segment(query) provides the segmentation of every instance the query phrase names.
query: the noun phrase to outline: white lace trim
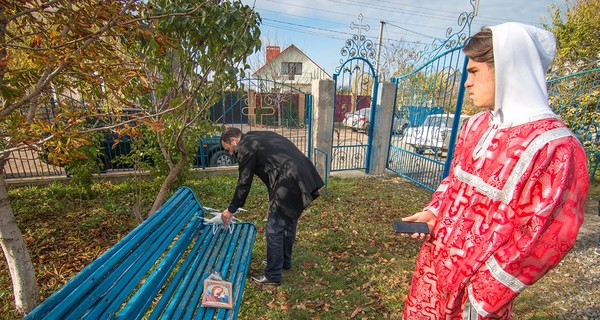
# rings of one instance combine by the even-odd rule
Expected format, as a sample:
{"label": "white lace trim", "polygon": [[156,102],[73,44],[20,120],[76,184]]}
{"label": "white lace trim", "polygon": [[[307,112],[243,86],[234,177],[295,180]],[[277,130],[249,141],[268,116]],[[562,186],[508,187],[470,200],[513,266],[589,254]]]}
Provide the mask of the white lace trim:
{"label": "white lace trim", "polygon": [[470,296],[468,300],[467,298],[463,307],[463,314],[462,316],[463,320],[477,320],[478,318],[477,310],[473,307],[472,306],[470,302]]}
{"label": "white lace trim", "polygon": [[492,254],[487,260],[486,265],[490,271],[494,278],[504,285],[509,288],[515,292],[519,293],[526,289],[528,286],[515,277],[504,271]]}
{"label": "white lace trim", "polygon": [[423,211],[427,211],[428,210],[432,212],[435,216],[439,216],[438,215],[439,212],[437,208],[430,206],[428,206],[424,208]]}
{"label": "white lace trim", "polygon": [[476,159],[480,158],[485,152],[490,144],[493,138],[498,130],[497,126],[490,126],[479,141],[474,150],[473,154],[473,158]]}
{"label": "white lace trim", "polygon": [[508,179],[504,187],[504,198],[501,200],[505,203],[508,203],[512,197],[519,179],[520,179],[538,151],[541,148],[549,142],[558,139],[570,136],[572,136],[571,131],[567,128],[564,127],[551,130],[544,133],[537,137],[527,148],[519,159],[516,165]]}
{"label": "white lace trim", "polygon": [[446,184],[440,184],[436,190],[436,192],[442,192],[442,193],[446,191],[448,187],[448,185]]}
{"label": "white lace trim", "polygon": [[477,312],[479,314],[485,317],[489,317],[491,314],[485,311],[475,298],[473,292],[472,284],[470,282],[468,285],[468,293],[469,301],[471,305]]}
{"label": "white lace trim", "polygon": [[529,166],[537,152],[541,148],[550,141],[573,135],[571,131],[567,128],[558,128],[546,132],[537,137],[527,148],[523,153],[508,178],[502,190],[494,187],[486,183],[482,178],[464,171],[460,166],[456,166],[454,173],[459,180],[472,186],[482,193],[494,200],[501,201],[506,204],[510,201],[514,193],[517,183]]}

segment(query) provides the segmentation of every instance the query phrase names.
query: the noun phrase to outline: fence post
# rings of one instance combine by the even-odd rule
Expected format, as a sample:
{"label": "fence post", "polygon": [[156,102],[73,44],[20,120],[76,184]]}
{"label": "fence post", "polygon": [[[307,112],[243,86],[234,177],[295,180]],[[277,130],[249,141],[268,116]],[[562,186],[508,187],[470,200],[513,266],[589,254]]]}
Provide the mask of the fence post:
{"label": "fence post", "polygon": [[375,121],[372,127],[372,144],[369,164],[368,173],[377,175],[385,172],[390,144],[390,137],[394,112],[396,85],[391,83],[381,83],[378,95],[380,103],[378,105],[381,107],[375,109]]}
{"label": "fence post", "polygon": [[324,178],[330,170],[330,162],[333,142],[334,104],[334,80],[314,80],[312,83],[313,109],[312,116],[312,135],[313,147],[320,150],[329,156],[327,157],[322,154],[315,153],[315,166],[318,172],[322,173]]}

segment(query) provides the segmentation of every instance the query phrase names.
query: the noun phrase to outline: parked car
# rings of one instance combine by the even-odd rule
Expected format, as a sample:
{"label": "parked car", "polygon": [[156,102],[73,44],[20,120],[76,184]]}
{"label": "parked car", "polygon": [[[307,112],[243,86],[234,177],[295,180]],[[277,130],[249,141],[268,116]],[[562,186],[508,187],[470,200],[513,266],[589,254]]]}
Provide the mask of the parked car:
{"label": "parked car", "polygon": [[[194,167],[211,167],[233,165],[238,161],[222,147],[220,141],[220,135],[201,137],[199,140],[197,152],[194,156]],[[103,166],[102,171],[104,172],[108,169],[117,169],[132,168],[133,164],[126,162],[119,161],[120,156],[128,155],[131,151],[131,139],[128,137],[121,137],[115,146],[116,138],[105,137],[101,144],[102,155],[100,155],[101,163]],[[152,164],[152,160],[142,155],[142,161]]]}
{"label": "parked car", "polygon": [[[421,126],[407,129],[403,140],[406,144],[414,148],[418,154],[423,154],[426,150],[430,149],[436,154],[441,153],[448,150],[453,122],[454,118],[454,114],[430,114],[425,120]],[[460,117],[459,130],[470,117],[466,115],[461,115]]]}
{"label": "parked car", "polygon": [[213,135],[215,136],[203,137],[199,139],[199,147],[196,156],[195,166],[203,167],[210,166],[222,166],[233,165],[237,163],[237,160],[225,150],[222,146],[220,142],[220,135]]}
{"label": "parked car", "polygon": [[[119,138],[117,134],[113,133],[104,133],[103,139],[100,142],[100,149],[101,153],[98,155],[100,171],[105,172],[110,169],[128,169],[134,167],[132,162],[120,158],[130,154],[132,150],[132,141],[130,137],[124,136]],[[148,157],[142,155],[143,161],[151,164],[152,160]]]}
{"label": "parked car", "polygon": [[[133,162],[127,157],[132,151],[132,141],[130,137],[126,136],[119,137],[113,133],[105,133],[100,143],[100,154],[98,154],[98,167],[101,172],[107,172],[108,170],[129,169],[133,168]],[[204,168],[210,166],[223,166],[236,164],[237,160],[225,150],[222,148],[219,135],[203,137],[199,139],[198,148],[194,157],[194,166]],[[154,162],[150,156],[142,154],[140,159],[151,166]],[[48,156],[46,152],[41,152],[40,157],[43,161],[47,162]]]}
{"label": "parked car", "polygon": [[[203,168],[208,167],[234,165],[238,161],[221,146],[219,134],[212,136],[200,137],[197,151],[194,157],[194,166]],[[128,137],[121,137],[115,146],[116,138],[105,137],[101,144],[102,153],[100,156],[103,171],[110,169],[116,169],[131,168],[132,164],[119,161],[119,157],[131,153],[131,139]],[[148,163],[152,163],[152,159],[144,159],[142,155],[142,160]]]}
{"label": "parked car", "polygon": [[[359,131],[363,132],[368,133],[370,125],[370,120],[371,108],[364,108],[354,112],[346,113],[346,114],[342,123],[344,126],[349,127],[354,131]],[[394,118],[393,123],[394,128],[393,133],[398,134],[403,134],[405,129],[409,126],[408,120],[401,118],[398,114],[394,114]]]}

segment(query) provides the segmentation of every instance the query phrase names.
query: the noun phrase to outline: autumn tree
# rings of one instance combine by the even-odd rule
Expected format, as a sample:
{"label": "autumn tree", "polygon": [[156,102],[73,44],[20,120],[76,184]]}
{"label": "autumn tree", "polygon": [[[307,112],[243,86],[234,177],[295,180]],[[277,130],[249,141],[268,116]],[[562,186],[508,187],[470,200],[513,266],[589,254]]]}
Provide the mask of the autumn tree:
{"label": "autumn tree", "polygon": [[[140,78],[136,60],[129,57],[122,50],[139,29],[132,13],[140,10],[139,1],[61,1],[57,0],[41,1],[0,1],[0,138],[0,168],[3,172],[4,164],[11,154],[23,148],[39,150],[52,149],[51,161],[69,163],[75,159],[86,158],[92,130],[87,132],[86,119],[109,113],[98,101],[114,100],[123,101],[123,92],[134,88],[127,84]],[[0,242],[9,267],[17,309],[25,314],[40,301],[33,267],[11,208],[3,175],[0,173]],[[53,117],[43,116],[42,109],[54,106]],[[74,100],[60,99],[62,95],[80,97]],[[119,110],[109,110],[114,114],[118,114]],[[142,85],[135,90],[143,91]]]}
{"label": "autumn tree", "polygon": [[[235,1],[155,1],[127,0],[113,1],[24,0],[20,1],[0,1],[0,171],[0,242],[10,271],[17,310],[25,314],[38,304],[39,296],[33,267],[11,207],[3,177],[3,167],[11,154],[27,147],[46,155],[47,161],[67,166],[78,161],[93,161],[98,150],[93,141],[97,132],[109,130],[121,135],[136,136],[143,130],[160,133],[157,140],[164,154],[172,148],[183,152],[167,176],[166,185],[177,175],[180,164],[187,162],[185,150],[190,138],[186,129],[196,125],[206,106],[214,101],[216,92],[232,82],[238,73],[237,62],[257,44],[255,27],[259,19],[248,8]],[[124,116],[124,108],[132,107],[140,112]]]}
{"label": "autumn tree", "polygon": [[416,46],[409,46],[405,41],[400,40],[398,41],[391,41],[382,46],[380,66],[379,67],[379,81],[387,81],[395,77],[405,75],[409,73],[415,69],[414,61],[418,58],[421,53]]}
{"label": "autumn tree", "polygon": [[250,67],[246,62],[248,56],[260,48],[259,16],[249,7],[238,1],[205,1],[194,11],[190,10],[192,6],[186,2],[160,0],[148,1],[149,7],[147,14],[152,17],[158,17],[175,12],[191,12],[187,15],[173,16],[168,19],[153,19],[148,27],[153,30],[158,30],[170,46],[166,47],[152,43],[138,47],[144,60],[144,69],[147,75],[152,80],[152,96],[138,96],[137,103],[149,113],[154,114],[153,121],[166,124],[163,130],[146,139],[155,143],[159,173],[163,173],[164,179],[150,212],[157,210],[165,201],[169,191],[178,178],[182,177],[193,162],[193,156],[198,148],[198,142],[201,137],[214,134],[222,128],[210,122],[209,113],[211,107],[220,100],[226,89],[236,88],[238,78],[244,76],[244,70]]}

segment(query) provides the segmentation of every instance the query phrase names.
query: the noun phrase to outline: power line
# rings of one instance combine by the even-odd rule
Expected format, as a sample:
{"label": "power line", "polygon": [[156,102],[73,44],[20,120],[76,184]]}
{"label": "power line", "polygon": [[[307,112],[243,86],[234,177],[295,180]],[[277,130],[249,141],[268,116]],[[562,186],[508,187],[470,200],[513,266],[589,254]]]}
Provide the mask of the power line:
{"label": "power line", "polygon": [[[280,29],[334,39],[344,40],[346,36],[354,36],[352,33],[319,26],[298,23],[263,17],[263,25]],[[384,9],[387,12],[395,12],[443,20],[449,20],[451,11],[437,10],[432,11],[444,13],[445,14],[428,14],[414,10],[403,10],[393,6],[383,5],[381,4],[397,4],[397,3],[386,1],[379,1],[377,7],[369,3],[357,0],[350,2],[339,0],[329,0],[329,2],[358,6],[362,8]],[[428,39],[439,40],[440,38],[427,33],[420,32],[406,26],[416,26],[420,29],[427,27],[432,29],[439,30],[441,35],[445,35],[447,27],[437,27],[401,22],[401,23],[391,20],[384,20],[389,26],[404,31],[401,32],[386,30],[387,35],[394,34],[398,35],[399,41],[416,44],[422,44],[422,41],[405,41],[406,36],[416,36]],[[255,10],[291,17],[296,17],[301,19],[315,21],[321,24],[326,23],[330,25],[345,25],[334,21],[315,18],[311,16],[301,15],[297,15],[269,9],[255,7]],[[354,15],[334,10],[329,10],[277,0],[265,0],[267,1],[288,6],[314,11],[321,13],[328,13],[337,15],[354,17]],[[417,6],[403,5],[403,7],[409,7],[431,11],[431,9]],[[368,39],[377,39],[375,36],[365,35]],[[365,17],[371,19],[375,20],[376,18]]]}
{"label": "power line", "polygon": [[434,39],[438,39],[438,37],[433,36],[425,34],[408,29],[394,24],[386,21],[386,24],[400,29],[409,32],[425,37]]}
{"label": "power line", "polygon": [[[288,6],[311,10],[321,13],[325,12],[338,15],[355,17],[355,15],[337,11],[303,5],[275,0],[265,0],[267,1]],[[447,21],[456,19],[458,17],[445,16],[416,12],[412,12],[391,7],[384,7],[386,12],[395,12],[413,16],[421,16]],[[361,8],[381,9],[383,6],[377,6],[364,2],[357,1],[348,3],[337,0],[328,0],[331,2],[346,4]],[[424,25],[412,24],[404,22],[392,21],[396,24],[399,24],[415,26],[423,28],[440,29],[438,28]],[[378,21],[383,20],[382,17],[375,17],[365,16],[366,19],[370,19]],[[319,20],[310,17],[302,16],[303,18],[308,19]],[[286,13],[278,12],[280,14],[290,15]]]}
{"label": "power line", "polygon": [[[366,2],[356,1],[348,2],[337,0],[328,0],[329,2],[346,4],[362,8],[383,9],[387,12],[394,12],[407,15],[414,16],[420,16],[437,19],[444,20],[448,20],[457,18],[455,16],[434,14],[430,13],[433,11],[439,11],[434,9],[425,9],[427,12],[413,11],[401,9],[395,6],[382,6],[381,2],[377,2],[377,5],[375,5],[371,2]],[[406,5],[401,5],[404,7]]]}
{"label": "power line", "polygon": [[[352,33],[331,29],[303,24],[294,23],[275,19],[266,18],[262,18],[263,21],[270,21],[278,23],[284,25],[288,25],[317,30],[323,31],[331,33],[348,35],[352,36]],[[437,37],[418,32],[407,28],[402,27],[390,21],[384,21],[387,23],[399,29],[403,30],[412,34],[422,36],[431,39],[437,39]],[[273,10],[261,9],[261,11],[290,16],[319,21],[330,23],[333,23],[331,22],[320,19],[312,18],[307,18],[303,16],[287,14],[278,12]],[[392,32],[391,33],[397,34],[401,37],[405,35],[404,33]],[[372,39],[377,38],[374,36],[365,36]],[[297,29],[293,31],[301,32],[302,31]],[[270,25],[266,23],[262,23],[265,25]]]}
{"label": "power line", "polygon": [[[307,25],[299,24],[288,22],[272,19],[267,18],[263,18],[263,20],[278,23],[279,25],[272,24],[274,25],[264,24],[266,25],[292,31],[303,33],[310,34],[327,37],[335,39],[345,40],[346,38],[342,37],[338,37],[334,36],[336,34],[349,36],[351,37],[355,35],[349,32],[345,32],[329,29],[319,27],[315,27]],[[334,34],[334,35],[326,35],[321,33],[313,32],[309,31],[311,30],[298,29],[294,27],[299,27],[307,29],[322,31],[328,32]],[[406,43],[420,44],[419,42],[402,41]],[[377,38],[373,36],[366,36],[364,37],[377,40]],[[435,37],[429,37],[435,39]]]}

